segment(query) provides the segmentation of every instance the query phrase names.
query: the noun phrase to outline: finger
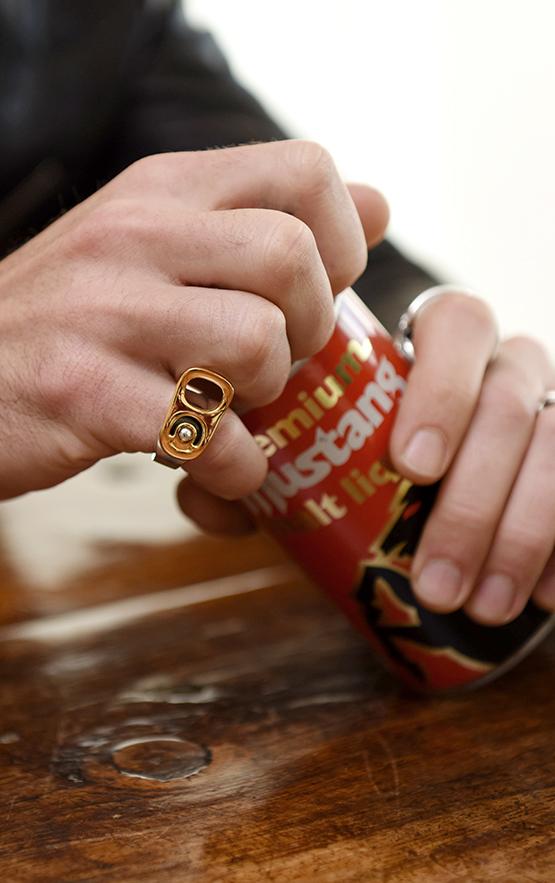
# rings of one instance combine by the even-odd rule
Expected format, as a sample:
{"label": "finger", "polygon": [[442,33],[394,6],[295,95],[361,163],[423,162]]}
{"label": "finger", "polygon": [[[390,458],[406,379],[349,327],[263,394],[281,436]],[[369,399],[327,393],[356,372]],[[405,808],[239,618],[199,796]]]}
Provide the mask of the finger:
{"label": "finger", "polygon": [[[234,411],[228,410],[222,418],[213,437],[198,458],[184,463],[184,467],[197,485],[210,493],[227,500],[237,500],[257,490],[263,482],[267,473],[267,460],[249,432]],[[162,400],[153,411],[157,418],[149,420],[148,440],[142,441],[141,450],[155,450],[156,442],[173,391],[173,387],[170,396]],[[164,405],[164,415],[159,420],[160,404]]]}
{"label": "finger", "polygon": [[484,374],[497,340],[496,326],[489,307],[480,299],[454,291],[453,295],[446,295],[430,302],[422,308],[415,323],[413,338],[416,356],[392,434],[390,445],[391,457],[397,471],[413,481],[421,483],[433,483],[445,474],[461,442],[477,403]]}
{"label": "finger", "polygon": [[451,468],[443,481],[436,503],[424,530],[413,564],[414,585],[416,594],[424,604],[438,610],[453,610],[465,602],[470,595],[494,539],[495,533],[533,434],[538,402],[544,389],[549,366],[542,350],[533,341],[515,339],[505,343],[486,374],[478,405],[467,433]]}
{"label": "finger", "polygon": [[112,346],[124,351],[133,358],[151,366],[166,369],[176,381],[186,369],[195,366],[210,368],[227,377],[235,388],[234,409],[242,409],[261,406],[278,397],[287,381],[291,367],[291,355],[287,338],[284,313],[274,304],[252,293],[176,286],[154,287],[130,299],[125,324],[118,323],[108,329]]}
{"label": "finger", "polygon": [[532,441],[512,491],[476,587],[466,605],[469,615],[486,624],[500,624],[512,620],[521,612],[544,571],[555,545],[555,471],[553,467],[553,448],[555,440],[555,410],[547,408],[538,415]]}
{"label": "finger", "polygon": [[294,215],[312,230],[334,293],[340,291],[360,276],[367,263],[367,246],[360,218],[353,201],[328,152],[319,145],[311,142],[291,140],[230,148],[221,150],[165,154],[140,160],[124,173],[110,189],[123,188],[130,193],[136,191],[144,199],[145,191],[165,192],[179,199],[188,210],[195,211],[247,208],[270,208]]}
{"label": "finger", "polygon": [[368,185],[359,183],[347,183],[347,187],[355,205],[361,221],[367,245],[370,249],[376,246],[384,237],[389,222],[390,214],[387,202],[381,193]]}
{"label": "finger", "polygon": [[61,351],[57,361],[50,364],[46,383],[41,383],[41,394],[45,412],[59,424],[67,426],[74,438],[75,450],[71,451],[67,441],[63,450],[50,452],[52,457],[65,457],[77,463],[90,457],[90,462],[121,452],[140,452],[151,453],[155,451],[158,434],[175,391],[175,383],[161,366],[156,370],[145,367],[123,353],[99,347],[93,352],[79,352],[85,348],[79,340],[70,345],[81,358]]}
{"label": "finger", "polygon": [[233,411],[229,410],[223,417],[215,435],[201,455],[195,460],[188,461],[185,468],[195,482],[206,491],[226,500],[237,500],[252,493],[260,487],[266,477],[268,466],[268,461],[253,438],[239,418]]}
{"label": "finger", "polygon": [[[80,456],[85,458],[89,450],[94,453],[94,459],[120,452],[155,452],[159,433],[175,391],[175,384],[167,372],[148,370],[119,355],[115,357],[105,353],[96,365],[91,362],[87,380],[83,373],[74,396],[63,395],[63,419],[72,429]],[[213,437],[198,459],[187,462],[187,470],[196,483],[210,492],[226,499],[238,499],[256,491],[265,479],[268,461],[251,435],[234,411],[228,409],[222,418]],[[69,457],[68,452],[64,450],[63,457]]]}
{"label": "finger", "polygon": [[185,213],[172,203],[158,207],[155,226],[146,219],[139,231],[136,219],[128,232],[131,246],[144,254],[147,262],[153,261],[169,280],[187,286],[239,290],[260,295],[279,307],[286,319],[287,334],[294,359],[308,357],[321,349],[330,337],[334,323],[333,298],[329,280],[313,234],[307,225],[293,216],[278,211],[259,209],[246,209],[191,213]]}
{"label": "finger", "polygon": [[194,522],[200,529],[210,533],[232,535],[242,535],[253,532],[256,527],[244,506],[239,503],[221,499],[206,491],[194,482],[191,477],[187,475],[179,484],[177,490],[178,503],[184,514]]}

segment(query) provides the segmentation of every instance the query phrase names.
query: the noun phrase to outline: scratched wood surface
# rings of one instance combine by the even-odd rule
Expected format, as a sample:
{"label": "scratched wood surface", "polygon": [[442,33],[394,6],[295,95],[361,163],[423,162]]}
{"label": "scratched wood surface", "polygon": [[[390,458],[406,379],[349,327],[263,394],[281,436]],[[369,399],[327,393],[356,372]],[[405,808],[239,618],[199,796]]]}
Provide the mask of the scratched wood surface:
{"label": "scratched wood surface", "polygon": [[[555,641],[550,639],[512,674],[480,692],[438,701],[405,694],[374,662],[363,641],[270,542],[258,537],[235,542],[198,537],[174,518],[163,531],[151,519],[161,490],[149,481],[142,489],[144,505],[112,516],[114,525],[126,523],[125,536],[101,539],[107,516],[95,495],[94,475],[65,490],[0,506],[1,555],[0,680],[0,871],[5,881],[253,881],[384,881],[416,883],[552,881],[555,877]],[[141,486],[137,468],[120,486],[121,500]],[[64,569],[64,557],[73,559],[73,568]],[[90,516],[93,496],[98,516]]]}

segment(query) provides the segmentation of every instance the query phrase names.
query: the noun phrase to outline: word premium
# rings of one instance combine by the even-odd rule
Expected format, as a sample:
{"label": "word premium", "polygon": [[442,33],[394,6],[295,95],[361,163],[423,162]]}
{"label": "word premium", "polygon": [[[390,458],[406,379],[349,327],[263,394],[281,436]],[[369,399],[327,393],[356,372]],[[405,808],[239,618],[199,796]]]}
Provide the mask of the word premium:
{"label": "word premium", "polygon": [[[274,510],[283,515],[287,515],[288,503],[301,490],[311,488],[327,477],[334,468],[346,464],[354,451],[359,451],[384,421],[384,415],[391,411],[397,398],[404,390],[407,381],[396,372],[394,365],[383,355],[378,361],[373,380],[366,384],[354,407],[343,412],[334,426],[327,431],[320,425],[315,429],[312,443],[292,460],[271,468],[263,485],[250,499],[263,514],[270,516]],[[269,459],[304,433],[308,434],[324,415],[336,407],[344,393],[346,386],[353,382],[353,375],[360,372],[362,363],[373,358],[372,342],[367,338],[361,342],[352,339],[333,374],[328,375],[320,385],[310,393],[302,391],[296,396],[302,406],[295,408],[263,433],[254,438]]]}

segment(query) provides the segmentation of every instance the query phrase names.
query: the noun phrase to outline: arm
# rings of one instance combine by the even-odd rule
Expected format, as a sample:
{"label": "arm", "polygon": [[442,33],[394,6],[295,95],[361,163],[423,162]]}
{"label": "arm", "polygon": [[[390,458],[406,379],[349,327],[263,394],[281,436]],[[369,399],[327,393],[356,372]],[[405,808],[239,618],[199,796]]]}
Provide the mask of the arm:
{"label": "arm", "polygon": [[[62,210],[67,210],[141,157],[168,151],[189,150],[286,139],[289,135],[237,81],[211,35],[193,28],[185,20],[178,0],[152,4],[135,0],[112,0],[109,6],[97,2],[47,12],[43,41],[38,48],[22,6],[8,12],[0,5],[0,118],[4,135],[0,144],[0,255],[15,248],[51,221]],[[355,288],[388,327],[392,328],[407,302],[433,281],[429,274],[406,259],[387,241],[371,251],[368,266]],[[56,35],[65,34],[62,43]]]}

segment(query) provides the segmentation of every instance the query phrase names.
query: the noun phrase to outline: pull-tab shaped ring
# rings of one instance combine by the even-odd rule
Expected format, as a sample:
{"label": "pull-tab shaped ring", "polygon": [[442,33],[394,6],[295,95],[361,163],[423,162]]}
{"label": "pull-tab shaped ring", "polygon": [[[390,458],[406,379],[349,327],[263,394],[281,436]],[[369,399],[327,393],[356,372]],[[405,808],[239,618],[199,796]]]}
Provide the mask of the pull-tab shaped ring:
{"label": "pull-tab shaped ring", "polygon": [[233,385],[223,376],[209,369],[203,368],[190,368],[183,373],[179,380],[159,435],[156,452],[153,457],[155,461],[174,469],[186,462],[201,455],[211,440],[225,412],[229,407],[234,395]]}

